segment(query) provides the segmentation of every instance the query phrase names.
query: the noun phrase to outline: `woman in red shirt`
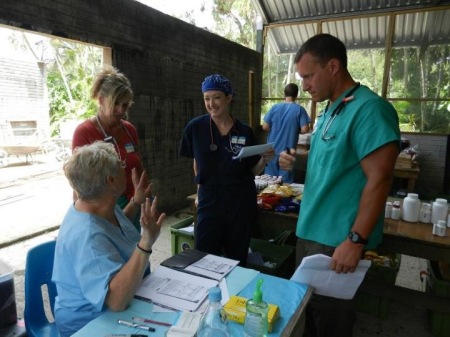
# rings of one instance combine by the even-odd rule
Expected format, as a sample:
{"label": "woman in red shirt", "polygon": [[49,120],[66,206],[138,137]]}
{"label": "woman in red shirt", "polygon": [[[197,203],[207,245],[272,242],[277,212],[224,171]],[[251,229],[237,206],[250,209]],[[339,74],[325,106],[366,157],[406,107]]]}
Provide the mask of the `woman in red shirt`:
{"label": "woman in red shirt", "polygon": [[[136,177],[140,177],[144,172],[140,156],[138,150],[138,138],[136,128],[129,122],[126,119],[128,111],[133,102],[133,93],[130,82],[124,74],[120,73],[117,69],[108,66],[98,73],[95,79],[92,89],[91,98],[97,100],[98,106],[98,111],[95,116],[81,123],[75,130],[72,141],[72,149],[101,140],[112,143],[118,154],[126,173],[126,189],[117,202],[123,209],[130,207],[136,209],[136,221],[133,222],[139,231],[139,215],[140,205],[146,200],[133,200],[134,190],[132,178],[132,171],[136,170]],[[147,197],[149,197],[151,193],[150,189],[145,189],[149,191]]]}

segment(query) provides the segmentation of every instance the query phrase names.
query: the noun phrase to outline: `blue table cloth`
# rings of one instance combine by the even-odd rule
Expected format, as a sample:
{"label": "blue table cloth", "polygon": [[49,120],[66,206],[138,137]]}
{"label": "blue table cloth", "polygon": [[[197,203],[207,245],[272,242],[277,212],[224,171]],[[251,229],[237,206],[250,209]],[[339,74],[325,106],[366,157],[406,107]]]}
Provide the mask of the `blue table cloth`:
{"label": "blue table cloth", "polygon": [[[275,337],[280,335],[289,320],[302,301],[308,289],[307,285],[268,275],[259,272],[251,269],[236,267],[226,278],[229,295],[236,295],[247,298],[252,298],[257,281],[261,278],[264,280],[262,285],[263,299],[265,302],[278,305],[280,310],[280,317],[276,322],[270,337]],[[72,337],[90,337],[95,336],[100,337],[110,334],[142,334],[154,337],[164,337],[169,328],[164,326],[152,325],[157,331],[151,332],[123,326],[117,324],[118,319],[132,321],[132,317],[142,317],[170,323],[175,325],[180,315],[180,312],[153,312],[153,304],[136,299],[134,299],[127,310],[120,312],[105,311],[105,313],[89,323],[75,334]],[[233,336],[243,336],[243,325],[234,322],[230,322],[230,329]]]}

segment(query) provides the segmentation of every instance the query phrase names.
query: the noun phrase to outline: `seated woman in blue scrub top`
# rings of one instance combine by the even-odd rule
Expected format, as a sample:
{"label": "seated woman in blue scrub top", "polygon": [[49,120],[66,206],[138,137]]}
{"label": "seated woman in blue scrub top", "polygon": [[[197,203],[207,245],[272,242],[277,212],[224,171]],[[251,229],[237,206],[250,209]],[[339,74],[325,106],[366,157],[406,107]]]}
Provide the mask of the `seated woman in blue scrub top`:
{"label": "seated woman in blue scrub top", "polygon": [[158,215],[156,198],[152,201],[144,196],[152,194],[145,171],[139,178],[134,168],[132,174],[135,193],[133,201],[141,205],[140,223],[142,230],[140,235],[130,220],[135,214],[127,214],[116,204],[117,200],[124,192],[126,185],[125,169],[112,143],[97,142],[77,148],[64,166],[64,172],[78,198],[69,208],[61,225],[57,240],[52,280],[56,285],[58,295],[55,302],[55,320],[62,337],[71,336],[89,322],[99,316],[104,310],[121,311],[127,308],[143,278],[150,270],[149,258],[152,247],[159,235],[161,226],[165,218],[165,214]]}
{"label": "seated woman in blue scrub top", "polygon": [[197,117],[190,121],[183,132],[180,149],[180,155],[193,159],[193,167],[197,189],[197,225],[195,235],[195,248],[201,251],[238,260],[242,266],[246,264],[251,234],[257,211],[256,189],[253,176],[262,172],[266,165],[274,156],[274,149],[269,150],[261,156],[257,155],[233,161],[232,157],[237,155],[242,147],[257,145],[255,134],[250,127],[232,116],[229,111],[229,107],[233,99],[233,91],[229,80],[223,76],[216,74],[206,77],[201,87],[205,106],[208,113]]}

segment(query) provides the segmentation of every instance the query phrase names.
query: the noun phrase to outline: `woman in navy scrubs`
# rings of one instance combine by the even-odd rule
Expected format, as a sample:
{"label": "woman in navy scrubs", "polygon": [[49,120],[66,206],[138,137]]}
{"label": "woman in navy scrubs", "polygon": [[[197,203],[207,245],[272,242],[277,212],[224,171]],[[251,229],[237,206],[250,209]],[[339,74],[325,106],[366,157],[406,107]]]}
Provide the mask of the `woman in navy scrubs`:
{"label": "woman in navy scrubs", "polygon": [[195,248],[201,251],[238,260],[242,266],[246,266],[250,238],[257,211],[256,189],[253,176],[262,172],[265,166],[274,156],[274,151],[270,150],[261,155],[253,156],[242,159],[233,160],[232,157],[237,155],[242,147],[257,145],[255,134],[250,127],[232,116],[228,110],[233,98],[233,91],[229,80],[223,76],[216,74],[206,77],[202,85],[202,90],[205,106],[208,113],[197,117],[190,121],[184,130],[180,150],[180,155],[194,159],[193,166],[197,188],[197,226],[195,236]]}

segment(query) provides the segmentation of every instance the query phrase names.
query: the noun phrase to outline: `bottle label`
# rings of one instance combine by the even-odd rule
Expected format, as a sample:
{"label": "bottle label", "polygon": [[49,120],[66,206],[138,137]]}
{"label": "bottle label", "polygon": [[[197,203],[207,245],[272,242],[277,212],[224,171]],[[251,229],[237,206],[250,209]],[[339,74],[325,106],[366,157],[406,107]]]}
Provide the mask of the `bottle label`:
{"label": "bottle label", "polygon": [[265,332],[264,329],[265,325],[263,319],[264,319],[262,315],[252,313],[247,311],[245,320],[244,327],[245,336],[254,337],[261,336],[265,336]]}

